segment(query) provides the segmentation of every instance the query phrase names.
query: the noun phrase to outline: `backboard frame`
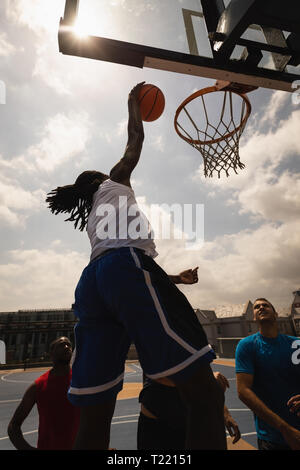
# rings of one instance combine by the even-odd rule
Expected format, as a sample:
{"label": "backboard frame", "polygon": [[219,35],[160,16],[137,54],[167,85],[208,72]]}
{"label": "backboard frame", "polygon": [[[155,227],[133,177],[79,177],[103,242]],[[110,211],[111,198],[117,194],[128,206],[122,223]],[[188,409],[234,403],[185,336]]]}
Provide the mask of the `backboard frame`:
{"label": "backboard frame", "polygon": [[[64,16],[60,21],[58,36],[59,50],[62,54],[87,58],[141,68],[151,68],[171,72],[233,82],[270,89],[275,89],[290,92],[295,92],[294,82],[300,79],[300,74],[295,74],[280,70],[273,70],[260,67],[248,60],[238,60],[216,61],[215,57],[205,57],[195,54],[195,49],[189,44],[191,53],[189,54],[112,39],[94,36],[89,36],[84,39],[75,35],[72,29],[78,13],[79,5],[79,0],[66,0]],[[190,11],[189,15],[203,16],[203,13]]]}

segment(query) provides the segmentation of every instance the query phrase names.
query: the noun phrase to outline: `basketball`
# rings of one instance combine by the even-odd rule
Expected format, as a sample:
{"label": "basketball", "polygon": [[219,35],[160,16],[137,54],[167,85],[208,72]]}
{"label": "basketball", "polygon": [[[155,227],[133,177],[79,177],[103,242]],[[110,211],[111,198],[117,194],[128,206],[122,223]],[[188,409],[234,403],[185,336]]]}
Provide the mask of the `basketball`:
{"label": "basketball", "polygon": [[164,95],[160,89],[156,86],[152,84],[146,84],[141,87],[139,97],[139,101],[141,113],[142,120],[148,122],[156,120],[160,117],[164,110],[165,104],[165,100]]}

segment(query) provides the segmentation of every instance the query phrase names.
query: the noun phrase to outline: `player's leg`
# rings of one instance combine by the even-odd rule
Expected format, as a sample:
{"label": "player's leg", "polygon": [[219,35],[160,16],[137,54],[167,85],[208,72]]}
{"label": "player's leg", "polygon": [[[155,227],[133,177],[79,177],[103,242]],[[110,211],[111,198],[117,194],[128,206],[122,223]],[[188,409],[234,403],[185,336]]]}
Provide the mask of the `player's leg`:
{"label": "player's leg", "polygon": [[176,384],[182,399],[186,406],[187,412],[187,422],[186,449],[198,449],[209,450],[213,449],[226,450],[227,446],[224,419],[224,393],[215,378],[209,364],[200,364],[194,375],[183,382],[178,382]]}
{"label": "player's leg", "polygon": [[[188,430],[187,447],[195,449],[226,449],[225,429],[223,417],[224,396],[213,375],[209,364],[216,356],[208,343],[206,335],[187,299],[169,279],[167,275],[153,261],[136,250],[121,251],[118,266],[120,275],[127,274],[116,280],[118,289],[112,299],[118,302],[115,309],[118,313],[118,317],[123,324],[135,343],[143,370],[152,380],[168,377],[178,385],[183,399],[188,405]],[[111,279],[107,276],[106,281],[111,285]],[[208,431],[209,437],[204,438]]]}
{"label": "player's leg", "polygon": [[76,450],[82,449],[89,450],[105,450],[109,448],[111,422],[115,407],[116,397],[114,399],[95,405],[81,407],[80,418],[80,424],[74,448]]}
{"label": "player's leg", "polygon": [[[165,421],[158,419],[154,419],[146,416],[141,412],[139,417],[137,437],[137,450],[153,450],[157,449],[164,450],[179,450],[185,448],[185,428],[178,428],[176,429],[170,425]],[[174,410],[174,414],[176,414],[176,410]]]}
{"label": "player's leg", "polygon": [[114,315],[107,307],[97,288],[98,280],[96,263],[91,263],[84,273],[76,289],[75,298],[75,313],[79,317],[79,321],[75,328],[75,350],[72,363],[72,377],[68,397],[73,405],[80,407],[80,425],[74,449],[109,449],[110,429],[117,393],[122,389],[126,356],[130,345],[130,341],[122,325],[116,321]]}
{"label": "player's leg", "polygon": [[224,418],[224,402],[225,400],[224,393],[215,378],[209,364],[204,364],[199,366],[194,375],[183,382],[175,382],[166,377],[155,381],[165,385],[176,385],[187,411],[187,423],[185,446],[180,448],[193,449],[218,449],[225,450],[227,446]]}

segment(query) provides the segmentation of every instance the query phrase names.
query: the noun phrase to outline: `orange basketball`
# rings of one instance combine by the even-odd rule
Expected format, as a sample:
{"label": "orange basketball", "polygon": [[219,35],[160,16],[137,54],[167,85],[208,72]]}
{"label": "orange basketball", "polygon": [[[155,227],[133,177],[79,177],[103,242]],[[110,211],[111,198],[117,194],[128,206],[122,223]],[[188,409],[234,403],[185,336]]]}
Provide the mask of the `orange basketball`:
{"label": "orange basketball", "polygon": [[164,111],[165,103],[165,99],[163,94],[161,90],[156,86],[152,84],[146,84],[141,87],[139,97],[139,101],[141,113],[142,120],[148,122],[153,121],[159,118]]}

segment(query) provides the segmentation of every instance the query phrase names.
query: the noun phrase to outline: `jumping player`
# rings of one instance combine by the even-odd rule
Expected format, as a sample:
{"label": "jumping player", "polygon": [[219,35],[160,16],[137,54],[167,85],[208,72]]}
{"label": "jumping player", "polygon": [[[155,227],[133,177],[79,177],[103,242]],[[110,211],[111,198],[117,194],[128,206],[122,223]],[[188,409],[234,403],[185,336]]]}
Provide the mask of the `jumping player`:
{"label": "jumping player", "polygon": [[[224,395],[214,376],[210,365],[215,355],[190,304],[175,284],[179,276],[170,276],[153,260],[157,254],[152,232],[148,222],[138,208],[130,181],[131,175],[139,160],[144,140],[144,133],[138,101],[139,91],[144,82],[133,87],[128,100],[128,141],[123,157],[111,170],[109,176],[96,171],[87,171],[81,174],[73,184],[55,189],[48,196],[47,201],[51,210],[56,214],[66,212],[70,214],[69,220],[82,231],[86,227],[91,244],[91,261],[83,271],[75,292],[75,313],[79,320],[75,328],[76,348],[72,369],[72,380],[69,392],[69,401],[81,408],[80,428],[74,449],[107,449],[109,444],[111,420],[115,409],[116,396],[122,388],[126,356],[131,342],[135,344],[144,373],[153,380],[167,379],[176,385],[187,409],[187,426],[186,449],[227,449],[224,422]],[[138,212],[140,216],[138,225],[133,215]],[[141,236],[135,236],[138,230]]]}

